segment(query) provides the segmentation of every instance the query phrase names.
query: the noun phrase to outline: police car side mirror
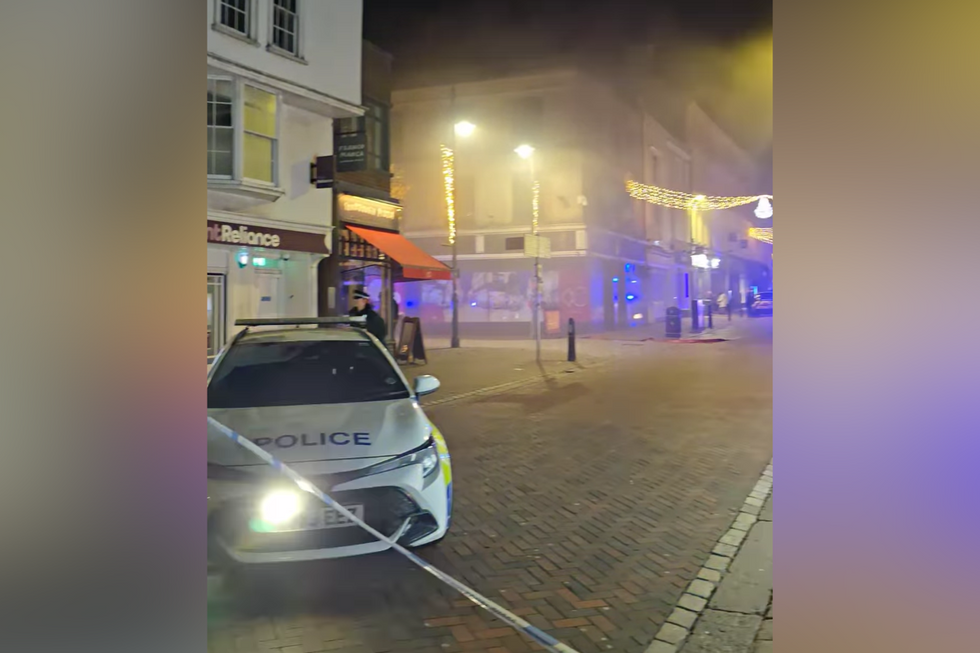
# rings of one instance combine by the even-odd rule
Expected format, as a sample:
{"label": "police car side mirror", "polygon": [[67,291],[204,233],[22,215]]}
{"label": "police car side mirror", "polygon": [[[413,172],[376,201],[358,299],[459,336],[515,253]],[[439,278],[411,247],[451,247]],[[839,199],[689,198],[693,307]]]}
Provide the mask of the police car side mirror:
{"label": "police car side mirror", "polygon": [[440,382],[436,377],[429,375],[423,375],[416,378],[414,382],[414,389],[416,396],[421,397],[436,392],[440,386]]}

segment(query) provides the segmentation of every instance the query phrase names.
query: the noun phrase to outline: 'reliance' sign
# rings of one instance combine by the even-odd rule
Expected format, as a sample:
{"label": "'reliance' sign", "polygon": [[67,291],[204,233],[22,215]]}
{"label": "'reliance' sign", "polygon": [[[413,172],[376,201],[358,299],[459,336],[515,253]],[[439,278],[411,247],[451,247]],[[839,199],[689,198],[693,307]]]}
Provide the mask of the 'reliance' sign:
{"label": "'reliance' sign", "polygon": [[329,254],[328,235],[238,224],[207,220],[207,243],[237,246],[260,247],[272,249]]}
{"label": "'reliance' sign", "polygon": [[401,214],[401,205],[343,193],[338,195],[338,217],[340,222],[375,227],[392,230],[397,230]]}

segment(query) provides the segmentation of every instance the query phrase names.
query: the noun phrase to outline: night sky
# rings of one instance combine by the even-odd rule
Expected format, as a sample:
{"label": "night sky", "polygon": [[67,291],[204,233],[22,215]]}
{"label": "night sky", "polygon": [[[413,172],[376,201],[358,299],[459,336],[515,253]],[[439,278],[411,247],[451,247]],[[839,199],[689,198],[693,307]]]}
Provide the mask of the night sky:
{"label": "night sky", "polygon": [[364,0],[364,37],[395,55],[395,79],[450,62],[462,66],[561,58],[608,62],[606,70],[614,75],[626,50],[631,46],[655,46],[658,50],[653,60],[657,75],[699,102],[742,145],[768,167],[771,158],[772,122],[771,75],[772,0],[485,0]]}
{"label": "night sky", "polygon": [[726,43],[760,31],[772,31],[772,0],[402,0],[365,0],[365,34],[368,39],[396,54],[402,54],[418,44],[427,26],[447,26],[462,41],[467,32],[481,27],[505,34],[509,28],[530,27],[547,40],[554,40],[567,47],[580,47],[583,43],[632,41],[642,42],[668,34]]}

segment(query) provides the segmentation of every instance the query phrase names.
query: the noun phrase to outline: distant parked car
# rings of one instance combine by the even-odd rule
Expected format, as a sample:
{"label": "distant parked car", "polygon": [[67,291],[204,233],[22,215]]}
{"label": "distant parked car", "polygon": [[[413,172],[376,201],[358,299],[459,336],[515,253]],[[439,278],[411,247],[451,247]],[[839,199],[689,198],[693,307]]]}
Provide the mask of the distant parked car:
{"label": "distant parked car", "polygon": [[768,291],[755,294],[749,308],[749,316],[773,315],[773,291]]}

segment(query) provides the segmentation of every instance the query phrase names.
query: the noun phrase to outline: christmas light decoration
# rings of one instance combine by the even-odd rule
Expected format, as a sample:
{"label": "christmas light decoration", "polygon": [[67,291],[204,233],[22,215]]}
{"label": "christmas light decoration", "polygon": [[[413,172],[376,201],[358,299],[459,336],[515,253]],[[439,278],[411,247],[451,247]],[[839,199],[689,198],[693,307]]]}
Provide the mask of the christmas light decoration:
{"label": "christmas light decoration", "polygon": [[539,183],[536,179],[533,184],[533,191],[532,206],[533,210],[532,215],[532,225],[533,233],[537,235],[539,220],[539,192],[540,190]]}
{"label": "christmas light decoration", "polygon": [[441,147],[442,165],[449,232],[449,243],[454,245],[456,238],[456,228],[454,198],[454,151],[444,145]]}
{"label": "christmas light decoration", "polygon": [[748,234],[751,238],[765,242],[771,245],[773,244],[773,230],[770,226],[769,228],[750,228]]}
{"label": "christmas light decoration", "polygon": [[757,218],[762,219],[770,219],[773,215],[773,211],[771,203],[767,197],[761,197],[758,205],[754,213]]}
{"label": "christmas light decoration", "polygon": [[639,183],[634,181],[626,181],[626,188],[631,197],[663,206],[676,209],[706,211],[732,208],[756,202],[760,203],[761,209],[764,201],[769,207],[771,218],[771,195],[765,195],[730,197],[720,197],[691,194]]}

